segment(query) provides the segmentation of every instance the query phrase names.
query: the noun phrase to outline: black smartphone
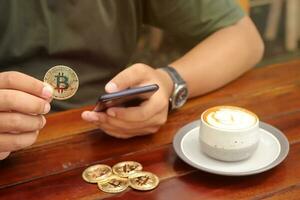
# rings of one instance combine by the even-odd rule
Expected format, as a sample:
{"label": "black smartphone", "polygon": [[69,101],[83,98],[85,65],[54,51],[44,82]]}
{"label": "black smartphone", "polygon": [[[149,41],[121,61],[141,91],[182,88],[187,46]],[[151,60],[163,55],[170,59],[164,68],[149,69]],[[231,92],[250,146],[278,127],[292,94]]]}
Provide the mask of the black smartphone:
{"label": "black smartphone", "polygon": [[136,106],[140,105],[143,101],[150,98],[159,88],[160,87],[156,84],[153,84],[149,85],[138,87],[131,88],[117,92],[104,94],[99,97],[95,108],[94,111],[101,112],[106,110],[107,108],[112,107],[129,107]]}

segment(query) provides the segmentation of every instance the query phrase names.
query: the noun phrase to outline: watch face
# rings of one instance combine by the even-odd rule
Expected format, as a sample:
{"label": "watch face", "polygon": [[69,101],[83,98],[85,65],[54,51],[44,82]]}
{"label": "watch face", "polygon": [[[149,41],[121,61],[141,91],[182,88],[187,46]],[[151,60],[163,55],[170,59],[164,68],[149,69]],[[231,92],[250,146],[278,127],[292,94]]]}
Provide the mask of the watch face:
{"label": "watch face", "polygon": [[179,89],[174,100],[175,106],[175,108],[178,108],[182,106],[186,101],[188,97],[188,91],[186,87],[183,87]]}

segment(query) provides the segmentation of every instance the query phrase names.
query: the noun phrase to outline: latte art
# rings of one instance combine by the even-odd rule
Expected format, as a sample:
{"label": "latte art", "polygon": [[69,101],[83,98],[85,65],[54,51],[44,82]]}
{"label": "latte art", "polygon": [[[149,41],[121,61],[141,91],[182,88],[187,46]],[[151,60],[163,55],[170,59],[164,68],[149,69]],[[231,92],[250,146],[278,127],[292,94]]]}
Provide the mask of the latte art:
{"label": "latte art", "polygon": [[204,121],[210,125],[215,127],[218,128],[226,130],[241,130],[249,128],[253,126],[257,123],[257,118],[255,114],[245,109],[235,107],[231,106],[219,106],[207,110],[204,114]]}

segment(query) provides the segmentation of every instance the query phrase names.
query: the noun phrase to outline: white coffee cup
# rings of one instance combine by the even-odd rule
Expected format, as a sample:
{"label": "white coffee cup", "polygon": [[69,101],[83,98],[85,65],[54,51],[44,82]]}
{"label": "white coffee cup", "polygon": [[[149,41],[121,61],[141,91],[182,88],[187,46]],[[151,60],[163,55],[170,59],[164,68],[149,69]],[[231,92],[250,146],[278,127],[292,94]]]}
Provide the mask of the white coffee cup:
{"label": "white coffee cup", "polygon": [[200,129],[199,138],[201,149],[204,153],[213,158],[224,161],[237,161],[246,159],[250,157],[254,152],[257,148],[259,141],[260,137],[259,126],[259,120],[256,114],[243,108],[232,106],[217,106],[208,109],[202,113],[201,118],[201,122]]}

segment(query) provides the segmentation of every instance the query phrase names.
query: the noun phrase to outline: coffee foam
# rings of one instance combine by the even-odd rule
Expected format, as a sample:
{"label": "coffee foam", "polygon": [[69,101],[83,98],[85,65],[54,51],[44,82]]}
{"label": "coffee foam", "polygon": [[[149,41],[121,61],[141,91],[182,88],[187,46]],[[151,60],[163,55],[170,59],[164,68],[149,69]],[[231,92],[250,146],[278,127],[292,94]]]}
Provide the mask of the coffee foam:
{"label": "coffee foam", "polygon": [[253,126],[257,123],[258,119],[256,115],[253,113],[245,109],[237,107],[231,106],[218,106],[208,109],[203,115],[203,120],[208,124],[212,126],[220,129],[229,130],[241,130],[249,128]]}

